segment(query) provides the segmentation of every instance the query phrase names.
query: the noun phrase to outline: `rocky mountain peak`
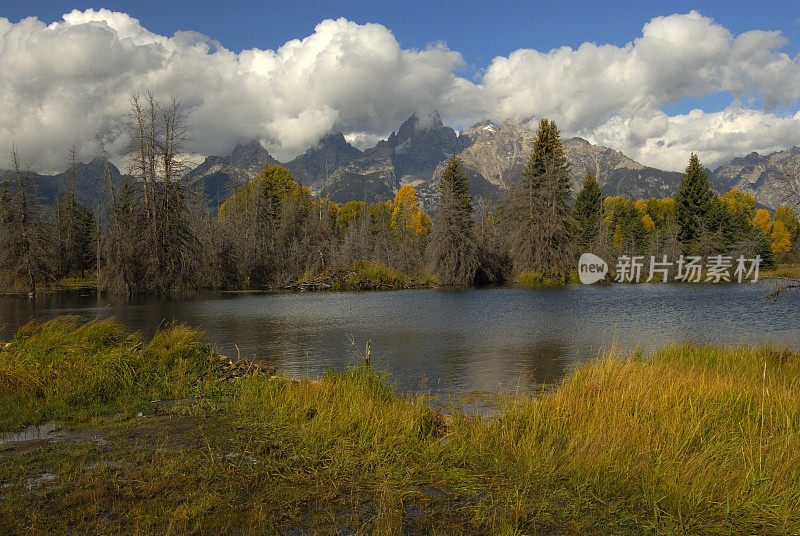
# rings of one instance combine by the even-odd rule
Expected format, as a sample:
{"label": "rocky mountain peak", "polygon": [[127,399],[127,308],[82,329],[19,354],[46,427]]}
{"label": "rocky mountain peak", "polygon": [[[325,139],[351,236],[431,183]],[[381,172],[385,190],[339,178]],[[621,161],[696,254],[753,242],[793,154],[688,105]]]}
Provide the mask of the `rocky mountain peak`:
{"label": "rocky mountain peak", "polygon": [[362,152],[348,143],[341,132],[333,131],[323,137],[311,148],[285,165],[293,174],[298,181],[316,191],[320,191],[325,185],[334,171],[344,165],[360,157]]}
{"label": "rocky mountain peak", "polygon": [[[330,132],[303,154],[285,164],[302,184],[311,187],[314,192],[340,203],[352,200],[375,201],[389,199],[405,184],[413,184],[426,210],[431,210],[435,204],[438,182],[444,162],[454,153],[461,157],[473,197],[496,200],[518,183],[530,154],[536,131],[525,124],[511,120],[498,124],[488,120],[476,123],[459,134],[443,123],[437,112],[428,115],[414,114],[386,139],[362,152],[348,143],[341,132]],[[578,191],[587,172],[594,174],[606,195],[622,195],[641,198],[674,196],[683,174],[644,166],[615,149],[593,144],[581,137],[564,138],[565,153],[570,162],[574,194]],[[766,156],[755,153],[736,159],[712,173],[712,183],[720,193],[735,187],[753,193],[760,203],[773,208],[785,201],[786,195],[779,196],[779,168],[795,165],[800,170],[800,146]],[[226,193],[250,179],[264,166],[277,163],[257,141],[239,145],[228,157],[210,157],[189,175],[201,178],[207,195],[224,200]]]}
{"label": "rocky mountain peak", "polygon": [[274,165],[278,163],[262,145],[258,140],[252,140],[248,142],[238,144],[233,150],[229,158],[229,164],[236,167],[249,170],[255,169],[259,170],[268,165]]}
{"label": "rocky mountain peak", "polygon": [[320,138],[313,148],[309,149],[306,154],[309,154],[314,152],[335,151],[354,158],[361,155],[361,151],[356,148],[349,143],[341,132],[337,131],[334,131]]}
{"label": "rocky mountain peak", "polygon": [[787,179],[787,174],[796,181],[800,180],[797,175],[800,168],[800,147],[795,146],[787,150],[779,151],[764,155],[754,152],[742,157],[732,159],[729,163],[719,167],[711,173],[710,178],[712,185],[720,194],[735,188],[754,196],[759,203],[773,209],[781,205],[795,205],[798,201],[791,184]]}
{"label": "rocky mountain peak", "polygon": [[585,146],[590,146],[591,144],[589,141],[583,138],[579,137],[572,137],[565,141]]}
{"label": "rocky mountain peak", "polygon": [[397,137],[402,140],[411,137],[417,132],[431,130],[429,131],[453,130],[448,127],[445,127],[438,112],[439,111],[435,111],[428,114],[412,114],[407,120],[403,122],[397,132]]}

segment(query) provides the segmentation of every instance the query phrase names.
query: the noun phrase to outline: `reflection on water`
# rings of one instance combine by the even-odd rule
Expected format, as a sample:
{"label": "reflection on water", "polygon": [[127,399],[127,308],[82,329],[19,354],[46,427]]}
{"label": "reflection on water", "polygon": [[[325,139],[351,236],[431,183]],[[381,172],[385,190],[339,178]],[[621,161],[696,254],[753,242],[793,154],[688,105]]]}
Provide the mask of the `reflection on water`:
{"label": "reflection on water", "polygon": [[243,356],[259,359],[295,377],[316,377],[329,368],[340,369],[357,362],[350,336],[362,350],[368,340],[372,343],[373,363],[390,372],[402,388],[460,391],[505,391],[558,381],[573,364],[592,357],[615,343],[626,349],[640,345],[645,351],[672,341],[697,341],[723,344],[752,343],[795,344],[800,323],[798,296],[794,293],[776,301],[764,299],[770,283],[730,285],[651,285],[571,286],[559,289],[528,290],[507,288],[460,291],[427,290],[377,293],[227,294],[206,295],[184,300],[141,299],[128,304],[89,292],[46,296],[31,302],[23,297],[0,298],[0,338],[9,338],[18,327],[32,318],[45,319],[65,314],[79,314],[90,318],[113,316],[131,328],[150,335],[159,327],[174,320],[204,329],[221,353],[236,355],[236,344]]}

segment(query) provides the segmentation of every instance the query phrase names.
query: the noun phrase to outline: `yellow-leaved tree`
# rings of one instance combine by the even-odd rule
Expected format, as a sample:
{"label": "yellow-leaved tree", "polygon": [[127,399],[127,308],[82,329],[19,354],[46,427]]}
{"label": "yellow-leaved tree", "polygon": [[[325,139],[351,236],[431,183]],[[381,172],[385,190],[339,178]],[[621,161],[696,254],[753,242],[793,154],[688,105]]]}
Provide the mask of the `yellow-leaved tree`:
{"label": "yellow-leaved tree", "polygon": [[772,232],[770,236],[770,245],[773,252],[776,255],[790,251],[792,244],[791,233],[786,227],[783,221],[776,219],[772,226]]}
{"label": "yellow-leaved tree", "polygon": [[412,231],[418,235],[422,235],[426,234],[430,227],[430,222],[428,217],[421,210],[418,204],[418,200],[415,188],[411,185],[404,185],[397,193],[394,198],[391,225],[394,230],[407,230]]}
{"label": "yellow-leaved tree", "polygon": [[644,214],[646,215],[642,216],[642,221],[644,225],[648,232],[652,232],[655,228],[655,223],[651,216],[648,214]]}
{"label": "yellow-leaved tree", "polygon": [[430,230],[430,221],[427,215],[422,212],[419,206],[415,188],[411,185],[404,185],[397,193],[393,201],[387,204],[391,211],[390,226],[395,237],[398,250],[394,252],[395,259],[394,264],[406,272],[413,270],[413,266],[420,262],[425,238]]}
{"label": "yellow-leaved tree", "polygon": [[753,219],[753,224],[761,228],[766,236],[770,236],[772,229],[772,224],[771,217],[769,213],[765,208],[757,210]]}
{"label": "yellow-leaved tree", "polygon": [[781,206],[776,210],[774,218],[775,222],[781,221],[789,234],[792,244],[794,244],[798,236],[798,231],[800,231],[800,223],[793,209],[787,206]]}
{"label": "yellow-leaved tree", "polygon": [[733,189],[719,197],[719,199],[728,211],[735,214],[741,214],[746,215],[748,219],[752,220],[756,212],[756,199],[751,195],[737,189]]}

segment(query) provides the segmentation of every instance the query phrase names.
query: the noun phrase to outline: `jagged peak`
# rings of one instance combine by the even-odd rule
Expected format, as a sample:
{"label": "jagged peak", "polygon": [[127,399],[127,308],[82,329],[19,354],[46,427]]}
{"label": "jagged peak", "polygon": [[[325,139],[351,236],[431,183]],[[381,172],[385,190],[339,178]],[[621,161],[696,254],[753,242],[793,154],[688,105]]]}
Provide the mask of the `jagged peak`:
{"label": "jagged peak", "polygon": [[445,128],[438,111],[434,110],[433,112],[427,113],[416,113],[416,112],[403,122],[397,132],[397,136],[407,135],[414,131],[427,130],[437,130]]}
{"label": "jagged peak", "polygon": [[572,137],[567,139],[566,141],[568,142],[572,142],[577,143],[588,146],[593,145],[589,141],[583,138],[579,137],[575,136],[577,137]]}
{"label": "jagged peak", "polygon": [[501,128],[499,125],[492,121],[487,119],[476,123],[461,133],[474,132],[489,132],[493,133]]}
{"label": "jagged peak", "polygon": [[328,147],[340,148],[341,147],[348,147],[358,150],[347,141],[342,132],[337,130],[333,130],[319,139],[314,147],[318,149]]}
{"label": "jagged peak", "polygon": [[268,151],[263,145],[260,140],[256,138],[246,141],[241,141],[236,144],[233,149],[232,152],[247,150],[259,150]]}
{"label": "jagged peak", "polygon": [[315,157],[320,154],[332,151],[339,154],[343,154],[347,157],[354,158],[364,153],[347,141],[342,132],[336,130],[332,130],[318,139],[314,145],[310,147],[302,154],[296,157],[293,161],[298,160],[302,160],[309,157]]}

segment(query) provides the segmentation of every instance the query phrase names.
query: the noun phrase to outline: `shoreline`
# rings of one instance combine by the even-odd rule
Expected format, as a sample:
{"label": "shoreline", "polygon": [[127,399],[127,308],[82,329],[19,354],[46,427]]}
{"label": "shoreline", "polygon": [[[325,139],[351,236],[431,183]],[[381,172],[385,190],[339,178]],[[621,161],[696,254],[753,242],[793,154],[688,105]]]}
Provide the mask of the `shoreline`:
{"label": "shoreline", "polygon": [[[314,276],[307,276],[286,286],[261,289],[196,289],[180,294],[162,297],[168,299],[180,299],[199,294],[269,294],[315,292],[385,292],[403,290],[431,290],[452,288],[440,284],[426,276],[420,277],[413,277],[397,273],[380,265],[377,278],[363,277],[355,277],[356,270],[345,270],[334,273],[325,273]],[[451,287],[455,289],[470,290],[488,288],[510,288],[533,289],[561,288],[580,284],[576,274],[571,274],[567,281],[561,281],[534,273],[523,273],[515,276],[503,283],[488,285],[461,287]],[[96,280],[89,284],[62,284],[37,290],[37,296],[43,296],[74,292],[93,292],[115,298],[126,299],[120,296],[110,295],[101,289]],[[760,271],[759,281],[785,280],[800,279],[800,263],[779,265],[772,269]],[[0,290],[0,297],[29,297],[28,291],[23,289]],[[594,285],[612,285],[617,282],[603,280]],[[635,283],[618,283],[621,284],[650,284],[643,281]],[[704,285],[708,282],[702,281],[692,285]],[[666,284],[683,284],[676,281],[671,281]],[[659,280],[651,283],[664,283]]]}

